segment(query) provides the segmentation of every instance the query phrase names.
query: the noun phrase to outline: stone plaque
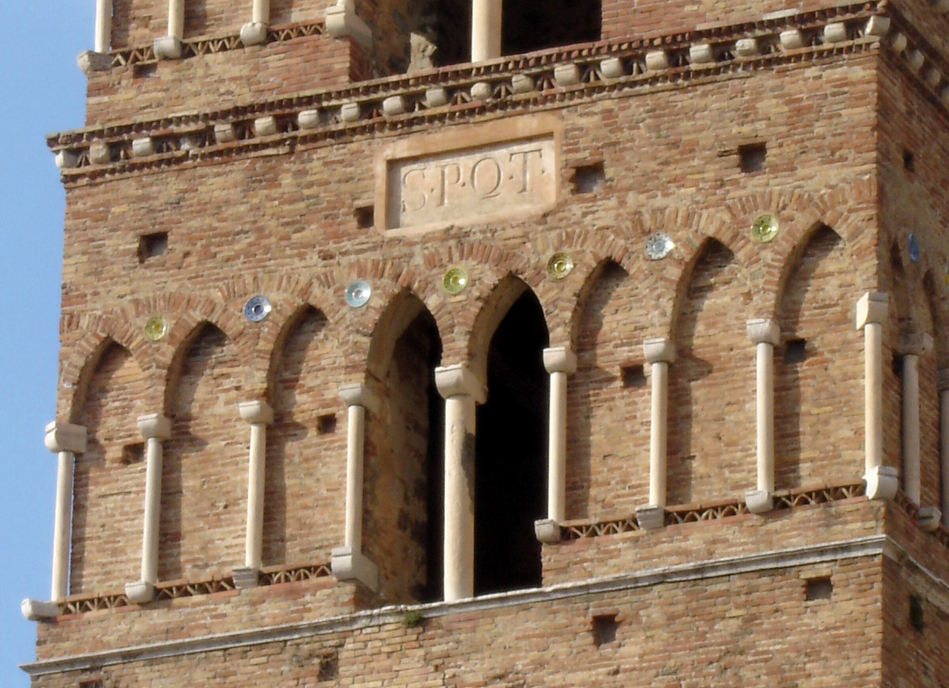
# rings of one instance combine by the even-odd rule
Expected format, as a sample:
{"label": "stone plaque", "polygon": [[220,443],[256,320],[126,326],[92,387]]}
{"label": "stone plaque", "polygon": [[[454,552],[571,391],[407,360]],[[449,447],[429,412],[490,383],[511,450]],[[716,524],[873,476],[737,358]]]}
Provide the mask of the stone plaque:
{"label": "stone plaque", "polygon": [[559,186],[559,130],[551,116],[495,123],[482,127],[401,142],[385,152],[377,170],[381,191],[377,197],[377,218],[384,218],[381,228],[384,232],[409,234],[454,224],[461,224],[541,213],[555,205]]}

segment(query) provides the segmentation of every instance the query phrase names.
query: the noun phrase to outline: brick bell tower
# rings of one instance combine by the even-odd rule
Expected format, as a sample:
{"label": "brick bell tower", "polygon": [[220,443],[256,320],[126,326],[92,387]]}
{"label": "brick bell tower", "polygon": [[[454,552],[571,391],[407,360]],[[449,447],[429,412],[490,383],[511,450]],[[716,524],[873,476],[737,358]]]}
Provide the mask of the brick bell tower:
{"label": "brick bell tower", "polygon": [[23,666],[35,687],[268,686],[948,686],[949,682],[949,202],[949,4],[943,0],[797,1],[569,0],[96,0],[95,49],[78,56],[88,80],[85,127],[49,137],[66,192],[59,393],[45,442],[58,461],[51,599],[23,601],[23,614],[37,623],[37,659]]}

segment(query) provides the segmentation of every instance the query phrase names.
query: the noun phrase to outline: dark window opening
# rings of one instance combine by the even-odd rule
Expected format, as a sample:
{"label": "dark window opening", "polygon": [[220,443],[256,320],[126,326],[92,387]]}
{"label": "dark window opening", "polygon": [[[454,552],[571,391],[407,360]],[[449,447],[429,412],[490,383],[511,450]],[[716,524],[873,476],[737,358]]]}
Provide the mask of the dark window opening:
{"label": "dark window opening", "polygon": [[489,346],[487,377],[487,403],[478,407],[475,449],[475,594],[481,594],[542,585],[541,546],[534,533],[534,521],[545,516],[548,385],[548,376],[542,364],[542,350],[548,345],[548,334],[542,308],[533,293],[527,292],[516,301],[498,327]]}
{"label": "dark window opening", "polygon": [[123,445],[122,450],[121,463],[125,465],[142,462],[144,458],[144,443],[132,443],[134,444]]}
{"label": "dark window opening", "polygon": [[742,145],[738,147],[740,162],[740,168],[742,172],[747,173],[759,172],[763,169],[767,154],[766,144],[762,142]]}
{"label": "dark window opening", "polygon": [[624,388],[644,388],[647,384],[647,379],[645,374],[644,365],[638,364],[636,365],[630,365],[621,367],[621,375],[622,383]]}
{"label": "dark window opening", "polygon": [[420,19],[413,28],[410,38],[411,61],[410,72],[415,68],[422,69],[434,66],[441,66],[466,62],[470,61],[471,47],[471,0],[442,0],[436,3],[429,3],[427,11],[420,12]]}
{"label": "dark window opening", "polygon": [[147,234],[141,235],[139,239],[138,252],[138,259],[140,263],[144,263],[147,259],[158,256],[164,253],[168,246],[168,232],[156,232]]}
{"label": "dark window opening", "polygon": [[605,172],[603,162],[598,162],[590,165],[579,166],[574,170],[573,182],[575,193],[581,194],[590,193],[596,190],[605,179]]}
{"label": "dark window opening", "polygon": [[901,355],[894,353],[893,355],[891,364],[894,375],[898,378],[902,379],[903,367],[903,360]]}
{"label": "dark window opening", "polygon": [[320,657],[317,679],[319,681],[329,681],[337,678],[339,665],[338,652],[334,650]]}
{"label": "dark window opening", "polygon": [[831,599],[833,590],[833,584],[830,576],[824,576],[805,580],[805,601],[826,600]]}
{"label": "dark window opening", "polygon": [[806,340],[802,338],[795,338],[787,341],[785,345],[784,358],[784,364],[791,365],[803,363],[806,359],[807,353]]}
{"label": "dark window opening", "polygon": [[325,414],[318,417],[317,422],[317,432],[322,435],[334,433],[336,431],[337,423],[337,419],[335,414]]}
{"label": "dark window opening", "polygon": [[502,8],[502,54],[507,55],[527,52],[560,46],[596,41],[601,38],[601,0],[504,0]]}
{"label": "dark window opening", "polygon": [[597,648],[606,643],[611,643],[615,641],[618,624],[616,614],[609,614],[607,615],[598,615],[593,617],[593,634],[594,644]]}

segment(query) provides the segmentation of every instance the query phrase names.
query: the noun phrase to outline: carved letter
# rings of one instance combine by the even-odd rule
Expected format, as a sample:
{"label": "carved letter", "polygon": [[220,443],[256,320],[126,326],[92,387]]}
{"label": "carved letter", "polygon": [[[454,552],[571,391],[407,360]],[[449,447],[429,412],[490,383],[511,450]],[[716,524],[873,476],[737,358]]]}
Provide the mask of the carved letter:
{"label": "carved letter", "polygon": [[448,163],[448,164],[438,166],[441,172],[441,184],[440,182],[441,197],[436,207],[440,207],[448,205],[448,184],[449,184],[447,171],[454,168],[456,179],[450,184],[458,184],[462,178],[462,174],[460,166],[456,163]]}
{"label": "carved letter", "polygon": [[524,151],[509,153],[509,161],[514,163],[516,156],[522,156],[521,171],[521,185],[518,193],[522,194],[528,192],[530,183],[528,155],[536,153],[541,160],[544,156],[541,148],[537,148]]}
{"label": "carved letter", "polygon": [[410,205],[408,199],[407,192],[413,191],[409,187],[409,177],[414,173],[419,173],[424,181],[425,171],[425,166],[413,167],[407,169],[403,172],[401,181],[402,185],[402,212],[418,211],[424,208],[428,199],[426,193],[421,189],[415,190],[417,201],[417,205]]}
{"label": "carved letter", "polygon": [[[489,198],[498,196],[503,176],[500,165],[493,157],[483,157],[474,164],[471,171],[471,183],[473,188],[484,198]],[[495,180],[492,187],[486,192],[481,190],[477,180],[478,171],[481,165],[490,161],[494,168]]]}

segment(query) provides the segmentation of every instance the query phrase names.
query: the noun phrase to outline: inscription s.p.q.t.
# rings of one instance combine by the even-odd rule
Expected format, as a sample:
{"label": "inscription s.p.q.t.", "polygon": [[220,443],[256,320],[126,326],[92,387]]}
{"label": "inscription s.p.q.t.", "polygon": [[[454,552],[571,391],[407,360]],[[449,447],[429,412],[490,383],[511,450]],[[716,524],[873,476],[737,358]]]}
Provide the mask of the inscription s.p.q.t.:
{"label": "inscription s.p.q.t.", "polygon": [[550,205],[555,197],[555,158],[552,137],[522,141],[516,141],[420,158],[390,161],[388,171],[387,228],[391,229],[454,222],[472,221],[502,213]]}

